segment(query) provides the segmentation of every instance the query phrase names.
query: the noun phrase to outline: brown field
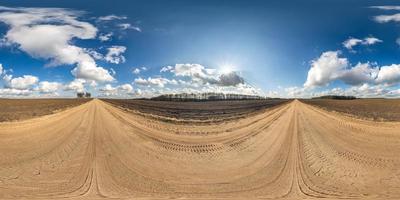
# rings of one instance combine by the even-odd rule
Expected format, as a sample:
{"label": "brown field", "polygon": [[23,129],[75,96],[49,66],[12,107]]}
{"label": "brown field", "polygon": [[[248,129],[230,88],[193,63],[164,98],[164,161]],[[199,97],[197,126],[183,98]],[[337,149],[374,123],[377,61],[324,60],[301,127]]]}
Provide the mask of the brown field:
{"label": "brown field", "polygon": [[290,100],[279,99],[263,100],[246,100],[224,101],[214,101],[192,102],[161,101],[138,100],[108,99],[102,99],[104,101],[128,111],[134,112],[155,118],[159,120],[175,122],[182,122],[191,123],[195,122],[206,123],[208,122],[213,123],[225,121],[247,117],[264,111],[267,109],[277,105],[290,102]]}
{"label": "brown field", "polygon": [[400,99],[367,99],[345,100],[317,99],[312,99],[310,100],[302,100],[302,102],[322,108],[331,111],[341,112],[341,113],[355,117],[368,120],[379,121],[400,121]]}
{"label": "brown field", "polygon": [[76,106],[89,101],[89,99],[17,99],[0,99],[0,122],[7,121],[11,121],[29,119],[29,118],[41,116],[53,113],[62,110],[75,106]]}
{"label": "brown field", "polygon": [[[378,122],[362,120],[329,111],[297,101],[259,106],[254,101],[242,102],[217,102],[178,104],[166,102],[103,101],[96,99],[87,103],[53,114],[17,122],[0,123],[0,199],[319,199],[400,199],[400,122]],[[192,119],[209,121],[207,123],[188,123]],[[214,120],[219,123],[210,123]]]}

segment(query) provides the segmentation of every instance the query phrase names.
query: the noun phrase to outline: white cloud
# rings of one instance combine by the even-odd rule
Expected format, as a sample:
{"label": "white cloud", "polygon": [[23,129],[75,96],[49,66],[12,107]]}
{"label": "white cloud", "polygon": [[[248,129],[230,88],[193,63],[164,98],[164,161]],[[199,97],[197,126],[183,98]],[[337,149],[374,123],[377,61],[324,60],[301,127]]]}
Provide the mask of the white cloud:
{"label": "white cloud", "polygon": [[97,19],[100,21],[107,21],[116,20],[120,20],[127,19],[127,17],[125,16],[119,16],[112,14],[113,15],[102,16]]}
{"label": "white cloud", "polygon": [[340,71],[348,67],[349,63],[347,59],[338,57],[340,52],[336,51],[329,51],[323,53],[318,59],[311,61],[311,68],[308,73],[307,79],[304,85],[306,88],[310,88],[318,86],[326,86],[332,81],[336,79],[340,76]]}
{"label": "white cloud", "polygon": [[207,68],[199,64],[177,64],[174,66],[170,66],[164,67],[159,71],[164,72],[172,72],[175,76],[180,77],[188,77],[194,81],[203,83],[216,84],[218,81],[218,75],[216,70],[215,69]]}
{"label": "white cloud", "polygon": [[113,33],[111,32],[106,34],[101,34],[98,36],[99,40],[103,42],[111,40],[111,38],[113,35]]}
{"label": "white cloud", "polygon": [[129,96],[134,94],[134,91],[132,85],[128,84],[125,84],[114,87],[112,85],[108,84],[107,83],[104,87],[99,89],[100,92],[100,96],[106,96],[111,97],[113,96],[118,97]]}
{"label": "white cloud", "polygon": [[311,67],[308,73],[307,79],[304,85],[305,88],[313,88],[317,86],[327,86],[331,82],[335,80],[341,80],[347,84],[354,85],[371,84],[378,85],[382,84],[387,85],[394,85],[400,83],[400,65],[396,64],[385,66],[378,67],[376,64],[366,63],[359,63],[355,66],[351,67],[346,58],[339,58],[339,52],[335,51],[329,51],[322,54],[320,58],[312,61]]}
{"label": "white cloud", "polygon": [[107,48],[108,51],[105,57],[105,60],[108,62],[116,64],[124,63],[125,62],[125,58],[122,54],[126,51],[126,47],[124,46],[114,46]]}
{"label": "white cloud", "polygon": [[0,88],[0,96],[27,96],[32,94],[33,92],[32,90],[24,89],[23,90],[11,88]]}
{"label": "white cloud", "polygon": [[177,81],[175,80],[170,80],[165,78],[159,77],[154,78],[150,77],[149,77],[146,79],[141,78],[139,77],[134,80],[135,83],[142,86],[156,86],[162,88],[167,84],[172,84],[176,85],[177,83]]}
{"label": "white cloud", "polygon": [[61,84],[57,82],[53,82],[43,81],[39,83],[39,85],[38,89],[40,93],[53,93],[55,92],[60,88]]}
{"label": "white cloud", "polygon": [[352,47],[357,45],[361,43],[362,43],[363,40],[362,40],[355,38],[351,38],[347,39],[347,40],[343,42],[343,46],[348,49],[352,49]]}
{"label": "white cloud", "polygon": [[353,85],[359,85],[365,83],[369,83],[374,82],[375,78],[376,78],[379,72],[379,68],[375,67],[369,63],[358,63],[358,64],[350,69],[344,70],[341,73],[339,79],[348,84]]}
{"label": "white cloud", "polygon": [[306,89],[301,87],[293,86],[295,87],[289,87],[284,89],[285,93],[286,91],[287,96],[291,98],[300,97],[304,97],[305,95]]}
{"label": "white cloud", "polygon": [[353,50],[353,47],[359,45],[371,45],[382,42],[383,41],[379,39],[371,36],[363,39],[354,38],[350,38],[343,42],[343,46],[348,49],[351,50]]}
{"label": "white cloud", "polygon": [[376,78],[376,83],[381,84],[388,84],[390,85],[395,84],[400,82],[400,65],[398,64],[391,64],[393,65],[386,66],[382,66]]}
{"label": "white cloud", "polygon": [[3,67],[1,63],[0,64],[0,74],[1,76],[4,72],[3,71]]}
{"label": "white cloud", "polygon": [[378,43],[383,42],[383,41],[377,38],[373,37],[368,37],[364,38],[363,44],[366,45],[372,45]]}
{"label": "white cloud", "polygon": [[161,67],[163,68],[159,71],[162,72],[166,72],[170,71],[175,67],[169,66],[164,66],[166,67]]}
{"label": "white cloud", "polygon": [[142,71],[138,68],[135,68],[132,72],[134,74],[138,74]]}
{"label": "white cloud", "polygon": [[70,91],[81,92],[85,91],[85,86],[83,85],[87,82],[83,79],[76,79],[70,82],[70,83],[65,85],[64,88],[65,91]]}
{"label": "white cloud", "polygon": [[382,15],[376,16],[375,15],[374,20],[379,23],[396,22],[400,22],[400,13],[396,13],[398,14],[388,15]]}
{"label": "white cloud", "polygon": [[100,53],[93,49],[86,49],[85,47],[85,50],[84,48],[85,52],[92,56],[94,59],[100,60],[104,59],[104,56]]}
{"label": "white cloud", "polygon": [[107,84],[102,88],[99,90],[105,92],[110,92],[115,90],[117,89],[113,87],[109,84]]}
{"label": "white cloud", "polygon": [[140,32],[142,32],[142,29],[140,27],[131,25],[132,24],[126,23],[121,23],[116,25],[123,30],[126,30],[130,29]]}
{"label": "white cloud", "polygon": [[138,74],[139,74],[143,71],[147,71],[147,67],[143,67],[145,66],[141,67],[137,67],[132,70],[132,73],[137,75]]}
{"label": "white cloud", "polygon": [[400,6],[372,6],[369,8],[374,8],[384,10],[400,10]]}
{"label": "white cloud", "polygon": [[31,88],[38,83],[39,80],[38,77],[30,75],[23,75],[22,77],[12,78],[12,75],[8,75],[10,76],[5,76],[4,79],[7,82],[5,83],[7,88],[23,90],[29,89]]}
{"label": "white cloud", "polygon": [[77,65],[79,66],[75,68],[70,72],[78,79],[83,79],[96,81],[103,82],[109,82],[114,80],[109,71],[101,67],[97,67],[95,63],[89,62],[84,62]]}
{"label": "white cloud", "polygon": [[128,84],[122,84],[124,85],[120,85],[118,88],[123,91],[129,92],[133,91],[133,89],[132,85]]}
{"label": "white cloud", "polygon": [[77,20],[82,14],[82,12],[67,9],[57,8],[16,8],[0,7],[0,21],[5,23],[10,27],[3,39],[9,45],[15,44],[21,50],[27,53],[34,58],[40,58],[49,60],[49,66],[56,66],[65,64],[70,65],[77,64],[76,68],[72,69],[72,74],[77,78],[82,78],[97,81],[113,81],[114,79],[106,69],[97,66],[93,58],[82,48],[72,44],[72,39],[92,39],[96,37],[97,32],[97,28],[87,22]]}
{"label": "white cloud", "polygon": [[386,97],[390,98],[391,97],[399,97],[400,93],[396,92],[399,90],[393,89],[388,89],[387,87],[380,85],[371,85],[366,83],[358,86],[354,86],[347,88],[335,88],[318,92],[313,93],[308,96],[308,97],[312,97],[330,95],[352,96],[354,96],[364,98]]}

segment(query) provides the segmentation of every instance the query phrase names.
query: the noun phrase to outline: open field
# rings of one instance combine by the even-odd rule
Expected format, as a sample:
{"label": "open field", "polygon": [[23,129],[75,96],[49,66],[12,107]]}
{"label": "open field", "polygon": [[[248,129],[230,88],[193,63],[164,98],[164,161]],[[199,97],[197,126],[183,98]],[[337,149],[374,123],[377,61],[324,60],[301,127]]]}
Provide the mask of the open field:
{"label": "open field", "polygon": [[89,99],[0,99],[0,122],[7,121],[11,121],[29,119],[29,118],[41,116],[49,114],[71,107],[76,106],[89,101]]}
{"label": "open field", "polygon": [[[126,111],[109,103],[96,99],[85,104],[54,114],[18,122],[0,123],[0,199],[213,199],[319,199],[400,199],[400,122],[382,122],[364,121],[321,109],[296,100],[268,108],[253,114],[247,113],[245,118],[230,119],[221,123],[179,123],[151,118],[138,112]],[[209,116],[206,120],[215,119]],[[165,117],[171,114],[161,114]],[[234,112],[228,109],[227,113]]]}
{"label": "open field", "polygon": [[309,99],[307,100],[301,100],[302,102],[322,108],[330,111],[334,111],[344,113],[344,114],[363,119],[378,121],[400,121],[400,99],[366,99],[344,100],[318,99]]}
{"label": "open field", "polygon": [[262,112],[269,108],[285,103],[287,103],[291,100],[278,99],[264,100],[245,100],[223,101],[184,102],[168,101],[139,100],[109,99],[102,99],[104,101],[126,110],[136,112],[147,116],[151,116],[160,120],[179,122],[187,122],[191,123],[196,122],[219,122],[242,118]]}

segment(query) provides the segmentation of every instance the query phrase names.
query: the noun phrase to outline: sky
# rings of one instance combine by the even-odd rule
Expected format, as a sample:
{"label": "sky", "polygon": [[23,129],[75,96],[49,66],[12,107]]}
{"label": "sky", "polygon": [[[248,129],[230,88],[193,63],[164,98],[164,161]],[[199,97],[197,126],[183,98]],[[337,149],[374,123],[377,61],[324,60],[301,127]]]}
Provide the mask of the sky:
{"label": "sky", "polygon": [[353,95],[359,97],[382,97],[393,98],[400,97],[400,3],[395,1],[340,0],[289,0],[252,1],[218,0],[207,1],[181,0],[106,1],[100,0],[70,1],[39,0],[5,0],[0,3],[0,97],[11,98],[54,97],[74,97],[77,92],[91,92],[95,97],[128,98],[149,97],[167,93],[198,92],[212,92],[235,93],[273,97],[302,97],[306,98],[323,95]]}

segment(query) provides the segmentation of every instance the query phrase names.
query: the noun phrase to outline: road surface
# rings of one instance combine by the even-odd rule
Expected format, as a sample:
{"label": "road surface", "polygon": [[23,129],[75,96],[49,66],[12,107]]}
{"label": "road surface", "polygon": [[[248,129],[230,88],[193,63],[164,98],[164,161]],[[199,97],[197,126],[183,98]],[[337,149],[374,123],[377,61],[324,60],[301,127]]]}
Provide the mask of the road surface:
{"label": "road surface", "polygon": [[196,199],[216,199],[220,198],[237,199],[312,199],[316,198],[335,199],[349,198],[400,199],[400,123],[389,123],[362,121],[326,111],[296,101],[270,109],[263,113],[243,119],[216,124],[175,124],[123,111],[99,100],[94,100],[88,103],[51,115],[19,122],[0,123],[0,199],[162,199],[167,198]]}

